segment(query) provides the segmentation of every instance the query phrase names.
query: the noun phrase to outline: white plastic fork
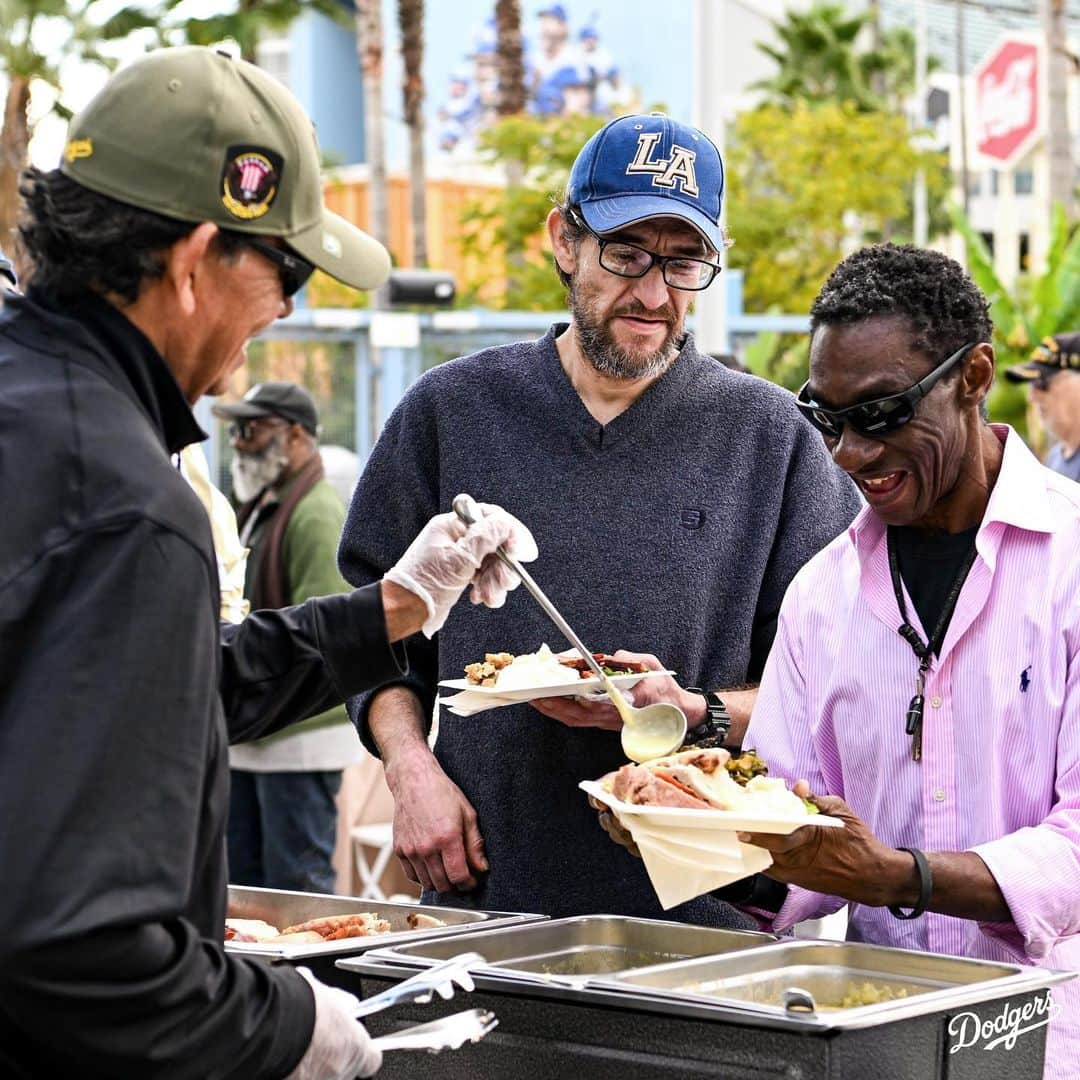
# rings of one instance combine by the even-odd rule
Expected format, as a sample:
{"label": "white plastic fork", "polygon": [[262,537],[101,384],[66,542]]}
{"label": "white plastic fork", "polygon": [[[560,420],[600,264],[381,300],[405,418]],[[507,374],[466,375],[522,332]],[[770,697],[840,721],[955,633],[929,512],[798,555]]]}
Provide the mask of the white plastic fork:
{"label": "white plastic fork", "polygon": [[396,1005],[413,1002],[424,1004],[430,1002],[436,993],[446,1001],[454,995],[455,985],[469,993],[475,988],[468,967],[484,963],[484,957],[474,951],[459,955],[425,970],[380,993],[361,1001],[354,1013],[355,1018],[360,1019]]}
{"label": "white plastic fork", "polygon": [[453,1014],[431,1022],[407,1028],[395,1033],[375,1038],[372,1043],[384,1052],[394,1050],[425,1050],[434,1054],[444,1049],[458,1049],[467,1042],[476,1043],[498,1025],[498,1019],[492,1012],[477,1008]]}

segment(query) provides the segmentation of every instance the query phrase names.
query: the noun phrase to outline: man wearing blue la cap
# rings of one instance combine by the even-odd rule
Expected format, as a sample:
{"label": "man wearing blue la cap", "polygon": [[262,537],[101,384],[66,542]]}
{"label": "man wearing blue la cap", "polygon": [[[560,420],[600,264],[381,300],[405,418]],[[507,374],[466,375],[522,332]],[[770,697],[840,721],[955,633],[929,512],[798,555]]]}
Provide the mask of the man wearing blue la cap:
{"label": "man wearing blue la cap", "polygon": [[[724,171],[718,150],[702,132],[661,115],[631,115],[610,122],[587,142],[575,161],[564,200],[547,218],[556,271],[567,288],[572,320],[558,323],[540,340],[495,347],[439,366],[418,379],[392,414],[356,488],[338,556],[344,576],[356,585],[378,579],[428,513],[462,490],[501,503],[530,525],[539,545],[536,578],[589,646],[656,665],[661,654],[679,677],[653,676],[633,688],[637,705],[662,698],[682,706],[698,740],[740,741],[775,628],[781,598],[795,572],[853,519],[859,501],[785,391],[701,356],[684,324],[691,301],[718,275]],[[637,916],[664,916],[642,866],[606,840],[577,784],[623,764],[613,706],[555,697],[462,717],[444,709],[434,752],[426,741],[438,680],[454,678],[489,651],[532,652],[556,633],[536,603],[515,595],[504,608],[480,621],[474,611],[456,610],[434,640],[410,642],[411,671],[393,684],[349,704],[368,747],[382,756],[395,802],[395,851],[430,899],[447,905],[542,912],[554,916],[606,912]],[[668,911],[665,916],[715,925],[745,925],[736,911],[710,897]]]}

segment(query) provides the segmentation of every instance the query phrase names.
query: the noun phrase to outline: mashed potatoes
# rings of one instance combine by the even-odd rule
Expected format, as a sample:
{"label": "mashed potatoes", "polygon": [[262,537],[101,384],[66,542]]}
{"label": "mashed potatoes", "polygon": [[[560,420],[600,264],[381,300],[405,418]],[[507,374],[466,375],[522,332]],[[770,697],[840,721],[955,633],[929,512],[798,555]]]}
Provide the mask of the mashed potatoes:
{"label": "mashed potatoes", "polygon": [[495,680],[495,686],[499,689],[516,690],[547,686],[564,686],[578,680],[577,671],[560,663],[547,645],[543,644],[536,653],[515,656],[513,661],[498,671]]}

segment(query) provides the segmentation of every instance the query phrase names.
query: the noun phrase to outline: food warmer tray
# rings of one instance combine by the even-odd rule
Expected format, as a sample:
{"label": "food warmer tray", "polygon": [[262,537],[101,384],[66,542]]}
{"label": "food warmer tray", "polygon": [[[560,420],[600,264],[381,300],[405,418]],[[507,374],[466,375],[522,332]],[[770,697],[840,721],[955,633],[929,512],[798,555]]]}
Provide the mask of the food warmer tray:
{"label": "food warmer tray", "polygon": [[[1073,975],[1043,969],[906,953],[867,945],[787,940],[709,958],[697,958],[613,977],[610,972],[583,985],[490,967],[476,975],[469,1005],[494,1010],[500,1026],[480,1044],[428,1061],[412,1057],[406,1067],[388,1056],[379,1080],[548,1080],[551,1077],[588,1076],[589,1080],[1042,1080],[1047,1019],[1055,1010],[1050,988]],[[673,988],[706,974],[759,979],[768,971],[798,970],[801,978],[830,969],[832,983],[811,983],[819,992],[836,982],[836,968],[845,967],[860,984],[869,978],[897,977],[927,990],[900,1000],[836,1011],[810,1013],[689,994]],[[338,961],[340,984],[361,997],[379,992],[424,966],[424,957],[400,955],[404,949],[374,951]],[[410,1006],[370,1018],[369,1027],[375,1035],[460,1008],[460,1002],[438,1002],[419,1008]]]}
{"label": "food warmer tray", "polygon": [[508,975],[526,981],[581,986],[598,977],[690,958],[739,951],[777,942],[775,935],[696,926],[673,922],[607,915],[588,915],[491,929],[450,939],[430,940],[378,948],[379,959],[408,966],[429,966],[450,958],[465,950],[483,954],[487,964],[470,969],[497,977]]}
{"label": "food warmer tray", "polygon": [[[229,885],[227,918],[261,919],[281,929],[313,919],[335,915],[371,912],[390,922],[392,929],[387,933],[312,944],[266,944],[229,941],[225,943],[226,951],[260,958],[272,962],[303,962],[322,978],[334,972],[333,961],[378,947],[538,921],[546,917],[538,915],[463,909],[431,905]],[[445,921],[445,926],[413,930],[407,926],[407,916],[411,913],[426,914]]]}

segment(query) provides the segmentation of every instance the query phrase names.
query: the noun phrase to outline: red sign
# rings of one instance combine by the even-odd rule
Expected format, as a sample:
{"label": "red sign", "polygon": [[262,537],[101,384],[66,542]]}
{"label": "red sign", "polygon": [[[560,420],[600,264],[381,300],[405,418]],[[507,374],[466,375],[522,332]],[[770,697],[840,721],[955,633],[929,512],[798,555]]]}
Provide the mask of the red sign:
{"label": "red sign", "polygon": [[1027,152],[1032,142],[1040,133],[1039,67],[1041,60],[1038,46],[1033,42],[1016,39],[1003,39],[991,52],[975,71],[975,142],[980,153],[1005,165],[1012,164]]}

